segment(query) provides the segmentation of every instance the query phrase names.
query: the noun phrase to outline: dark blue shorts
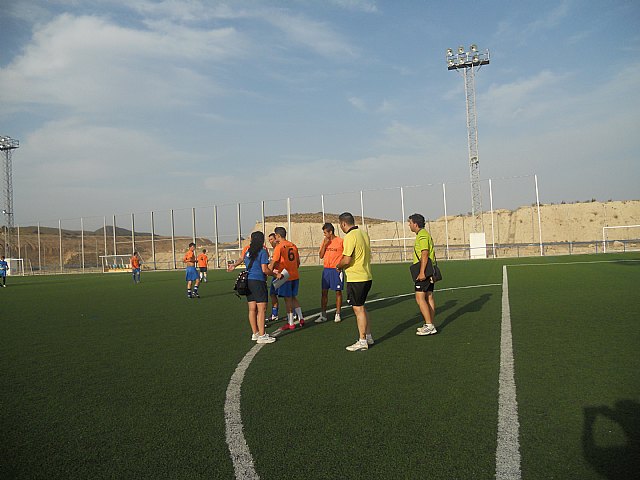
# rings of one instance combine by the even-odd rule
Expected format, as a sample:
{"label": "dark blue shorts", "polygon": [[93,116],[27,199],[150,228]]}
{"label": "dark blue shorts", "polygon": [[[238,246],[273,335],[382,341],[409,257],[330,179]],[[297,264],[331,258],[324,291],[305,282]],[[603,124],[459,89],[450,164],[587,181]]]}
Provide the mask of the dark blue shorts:
{"label": "dark blue shorts", "polygon": [[324,268],[322,275],[321,286],[322,290],[326,290],[341,291],[344,289],[344,275],[342,271],[339,271],[334,268]]}
{"label": "dark blue shorts", "polygon": [[266,303],[268,300],[267,287],[265,281],[257,280],[248,280],[248,284],[250,292],[250,294],[246,296],[248,302]]}
{"label": "dark blue shorts", "polygon": [[186,281],[194,281],[198,279],[199,279],[199,274],[195,267],[193,266],[188,266],[186,269]]}
{"label": "dark blue shorts", "polygon": [[279,297],[296,297],[298,293],[299,285],[299,279],[294,280],[290,280],[286,282],[277,289],[277,293]]}

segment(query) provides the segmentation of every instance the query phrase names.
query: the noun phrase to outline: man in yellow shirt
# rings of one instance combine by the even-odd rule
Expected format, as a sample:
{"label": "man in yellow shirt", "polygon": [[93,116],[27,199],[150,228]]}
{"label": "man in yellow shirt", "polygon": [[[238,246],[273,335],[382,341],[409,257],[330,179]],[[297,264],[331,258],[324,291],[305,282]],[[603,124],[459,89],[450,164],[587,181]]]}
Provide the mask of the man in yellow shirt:
{"label": "man in yellow shirt", "polygon": [[370,240],[367,233],[355,226],[355,219],[351,213],[346,212],[339,215],[340,228],[345,234],[343,241],[343,256],[336,268],[343,269],[346,275],[347,288],[347,302],[351,305],[356,316],[359,335],[359,339],[352,345],[345,347],[349,351],[360,351],[367,350],[374,342],[371,334],[369,317],[365,305],[366,300],[372,284]]}
{"label": "man in yellow shirt", "polygon": [[425,219],[423,215],[415,213],[408,217],[408,224],[411,231],[416,234],[416,238],[414,246],[413,259],[414,264],[420,264],[420,270],[418,275],[414,282],[415,294],[415,298],[425,322],[422,326],[418,328],[416,334],[422,336],[436,334],[437,331],[433,323],[435,312],[435,301],[433,296],[434,284],[432,278],[425,275],[425,271],[429,259],[434,265],[435,261],[434,243],[430,234],[425,230]]}

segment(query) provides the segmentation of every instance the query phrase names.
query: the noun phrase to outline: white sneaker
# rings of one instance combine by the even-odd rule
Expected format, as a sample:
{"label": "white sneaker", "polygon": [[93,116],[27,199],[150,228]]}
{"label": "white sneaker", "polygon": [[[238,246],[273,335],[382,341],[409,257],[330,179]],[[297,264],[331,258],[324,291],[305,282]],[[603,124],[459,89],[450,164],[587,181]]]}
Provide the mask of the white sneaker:
{"label": "white sneaker", "polygon": [[341,318],[340,314],[335,314],[334,321],[336,323],[337,323],[341,322]]}
{"label": "white sneaker", "polygon": [[314,322],[315,323],[322,323],[327,321],[328,319],[327,317],[321,314]]}
{"label": "white sneaker", "polygon": [[277,315],[273,315],[273,313],[270,318],[270,321],[277,321],[279,317]]}
{"label": "white sneaker", "polygon": [[267,344],[272,343],[276,341],[276,338],[269,336],[268,332],[267,334],[266,332],[265,335],[261,336],[258,337],[257,342],[259,344]]}
{"label": "white sneaker", "polygon": [[351,351],[359,351],[368,350],[368,345],[367,341],[363,339],[360,339],[357,341],[352,345],[346,347],[346,350]]}
{"label": "white sneaker", "polygon": [[426,324],[416,330],[416,334],[420,336],[432,335],[437,333],[437,331],[434,325],[432,324]]}
{"label": "white sneaker", "polygon": [[259,338],[259,334],[257,333],[253,333],[251,339],[253,341],[257,341]]}

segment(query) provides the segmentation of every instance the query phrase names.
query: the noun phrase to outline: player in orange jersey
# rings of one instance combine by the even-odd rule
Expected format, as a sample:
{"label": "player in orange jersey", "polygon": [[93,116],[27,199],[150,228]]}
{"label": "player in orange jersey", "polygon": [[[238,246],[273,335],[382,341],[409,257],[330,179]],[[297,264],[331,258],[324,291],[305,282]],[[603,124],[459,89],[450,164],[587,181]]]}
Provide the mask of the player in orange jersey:
{"label": "player in orange jersey", "polygon": [[277,244],[274,249],[273,255],[268,268],[275,271],[277,279],[282,279],[284,269],[288,272],[289,276],[282,286],[277,287],[278,296],[284,298],[287,310],[287,317],[288,323],[279,329],[281,330],[291,330],[295,329],[294,318],[293,320],[294,310],[299,320],[300,327],[304,326],[304,319],[300,305],[297,298],[299,286],[299,275],[298,268],[300,264],[300,260],[298,250],[296,245],[286,239],[286,229],[283,227],[276,227],[274,231]]}
{"label": "player in orange jersey", "polygon": [[130,260],[130,264],[132,271],[133,280],[134,284],[140,283],[141,261],[140,256],[136,250]]}
{"label": "player in orange jersey", "polygon": [[344,273],[335,268],[343,257],[343,240],[335,235],[335,231],[334,226],[330,223],[325,223],[322,227],[324,238],[320,248],[319,257],[324,260],[324,269],[322,275],[321,286],[322,290],[321,303],[321,315],[314,321],[317,323],[327,322],[327,317],[328,291],[331,290],[335,291],[336,297],[336,312],[334,322],[341,322],[341,316],[342,292],[344,288]]}
{"label": "player in orange jersey", "polygon": [[208,259],[208,257],[206,254],[207,250],[203,248],[201,253],[197,257],[197,263],[200,274],[200,281],[207,282]]}
{"label": "player in orange jersey", "polygon": [[[200,281],[198,273],[195,266],[196,265],[195,244],[196,243],[190,242],[188,251],[184,254],[183,262],[186,266],[187,298],[199,298],[198,289]],[[192,284],[193,286],[193,292],[192,289]]]}

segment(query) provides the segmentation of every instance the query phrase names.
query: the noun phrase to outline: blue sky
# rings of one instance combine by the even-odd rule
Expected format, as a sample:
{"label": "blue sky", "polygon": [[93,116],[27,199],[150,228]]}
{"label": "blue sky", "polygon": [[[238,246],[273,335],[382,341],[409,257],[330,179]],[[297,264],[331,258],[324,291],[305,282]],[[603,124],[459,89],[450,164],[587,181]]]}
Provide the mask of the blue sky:
{"label": "blue sky", "polygon": [[[459,72],[446,70],[445,48],[474,43],[491,52],[491,62],[476,75],[480,170],[482,179],[538,174],[541,202],[640,198],[640,100],[637,91],[640,84],[640,3],[632,1],[468,2],[341,0],[241,1],[55,0],[0,0],[0,133],[21,141],[13,156],[14,210],[17,225],[39,220],[145,211],[410,185],[468,182],[469,175],[463,80]],[[535,196],[514,197],[501,199],[506,208],[533,202]],[[468,184],[461,188],[461,210],[470,210]],[[367,210],[376,210],[374,195]]]}

